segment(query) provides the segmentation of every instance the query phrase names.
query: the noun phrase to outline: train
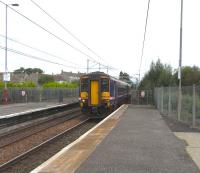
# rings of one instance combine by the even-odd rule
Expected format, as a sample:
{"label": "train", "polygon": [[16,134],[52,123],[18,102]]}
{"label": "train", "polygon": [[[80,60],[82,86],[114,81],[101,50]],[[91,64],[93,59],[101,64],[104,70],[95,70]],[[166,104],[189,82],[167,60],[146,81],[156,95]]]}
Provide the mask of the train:
{"label": "train", "polygon": [[107,112],[115,110],[116,108],[122,104],[127,102],[130,98],[130,88],[131,88],[130,84],[115,78],[103,72],[93,72],[81,76],[80,79],[80,95],[79,99],[81,110],[84,114],[90,115],[94,116],[95,115],[99,116]]}

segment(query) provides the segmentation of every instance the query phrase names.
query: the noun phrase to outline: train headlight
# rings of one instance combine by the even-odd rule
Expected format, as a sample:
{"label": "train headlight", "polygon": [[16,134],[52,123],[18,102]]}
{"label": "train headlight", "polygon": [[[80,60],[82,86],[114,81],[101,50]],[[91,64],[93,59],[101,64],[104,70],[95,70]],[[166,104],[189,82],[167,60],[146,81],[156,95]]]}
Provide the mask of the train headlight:
{"label": "train headlight", "polygon": [[81,101],[84,103],[87,101],[84,99]]}

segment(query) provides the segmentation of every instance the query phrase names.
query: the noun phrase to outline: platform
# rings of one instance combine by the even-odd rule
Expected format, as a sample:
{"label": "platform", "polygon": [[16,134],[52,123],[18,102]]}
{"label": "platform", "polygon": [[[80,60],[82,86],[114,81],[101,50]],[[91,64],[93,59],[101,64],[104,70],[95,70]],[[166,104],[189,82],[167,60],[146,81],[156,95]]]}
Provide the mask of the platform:
{"label": "platform", "polygon": [[[178,139],[170,130],[162,118],[156,110],[151,107],[138,107],[129,105],[126,111],[123,113],[124,106],[109,117],[106,120],[83,136],[62,150],[39,167],[32,171],[32,173],[48,173],[52,172],[67,173],[73,172],[80,173],[156,173],[199,173],[200,171],[188,154],[186,150],[186,143],[182,140]],[[122,115],[119,114],[121,110]]]}
{"label": "platform", "polygon": [[30,113],[32,112],[41,110],[51,108],[49,107],[54,107],[65,104],[74,102],[78,102],[78,98],[69,98],[64,100],[66,101],[61,103],[55,102],[36,102],[20,103],[4,105],[0,105],[0,118],[7,117],[16,116],[21,114]]}

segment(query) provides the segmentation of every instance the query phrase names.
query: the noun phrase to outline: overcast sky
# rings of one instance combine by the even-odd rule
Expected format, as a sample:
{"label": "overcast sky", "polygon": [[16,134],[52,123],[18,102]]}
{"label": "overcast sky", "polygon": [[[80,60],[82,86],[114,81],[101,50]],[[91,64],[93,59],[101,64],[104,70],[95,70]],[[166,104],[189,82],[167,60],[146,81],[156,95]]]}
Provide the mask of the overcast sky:
{"label": "overcast sky", "polygon": [[[96,56],[57,25],[41,11],[29,0],[1,0],[7,4],[19,2],[20,7],[12,7],[39,24],[75,47],[104,64],[117,68],[117,70],[108,71],[112,75],[117,76],[120,70],[127,72],[131,75],[138,74],[142,45],[147,5],[148,0],[33,0],[59,21],[70,31],[90,48],[103,58],[101,59]],[[8,47],[19,51],[49,60],[54,62],[71,66],[75,66],[67,61],[75,62],[77,68],[70,68],[36,60],[12,53],[8,53],[8,70],[11,71],[20,67],[38,67],[42,69],[47,73],[59,73],[62,69],[66,71],[79,71],[84,72],[86,67],[87,57],[79,52],[76,51],[66,44],[56,39],[14,12],[8,8],[8,36],[16,40],[28,45],[58,56],[66,60],[66,61],[53,57],[41,53],[8,40]],[[141,72],[142,76],[149,68],[151,61],[160,58],[162,62],[171,64],[173,68],[177,68],[179,56],[179,36],[180,14],[180,4],[181,0],[151,0],[145,46]],[[184,0],[183,25],[183,65],[196,65],[200,66],[200,50],[199,46],[200,34],[200,0]],[[0,4],[0,34],[5,36],[5,5]],[[4,71],[4,58],[5,60],[4,50],[0,50],[0,72]],[[5,38],[0,36],[0,46],[5,46]]]}

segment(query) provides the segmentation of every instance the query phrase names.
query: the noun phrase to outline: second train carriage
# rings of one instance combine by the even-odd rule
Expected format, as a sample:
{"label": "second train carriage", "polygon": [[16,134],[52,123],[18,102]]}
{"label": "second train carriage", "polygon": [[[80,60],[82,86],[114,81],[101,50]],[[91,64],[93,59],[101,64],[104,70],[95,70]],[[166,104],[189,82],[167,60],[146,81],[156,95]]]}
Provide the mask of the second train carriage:
{"label": "second train carriage", "polygon": [[106,74],[102,72],[94,72],[81,76],[80,81],[80,99],[79,97],[80,102],[80,106],[83,113],[96,114],[94,113],[100,114],[104,112],[109,110],[113,110],[118,106],[127,101],[130,97],[129,90],[130,90],[130,86],[128,83],[121,81]]}

